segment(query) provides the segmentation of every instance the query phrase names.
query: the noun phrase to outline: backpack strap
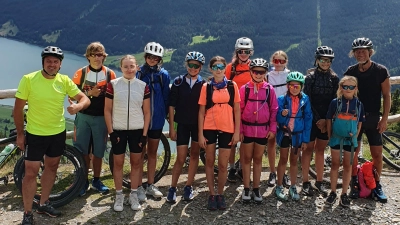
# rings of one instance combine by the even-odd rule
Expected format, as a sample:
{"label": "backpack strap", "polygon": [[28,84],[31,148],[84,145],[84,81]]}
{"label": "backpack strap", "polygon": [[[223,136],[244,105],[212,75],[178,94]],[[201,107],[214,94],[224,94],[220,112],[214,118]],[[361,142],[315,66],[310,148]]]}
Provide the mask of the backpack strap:
{"label": "backpack strap", "polygon": [[104,67],[106,68],[106,83],[108,84],[111,80],[111,71],[108,67]]}
{"label": "backpack strap", "polygon": [[[211,86],[211,81],[209,81],[207,82],[206,93],[206,110],[207,110],[214,106],[216,104],[212,101],[212,97],[214,89],[212,85]],[[229,93],[230,97],[228,104],[233,108],[234,107],[234,103],[235,93],[233,82],[230,80],[228,80],[227,85],[227,89]]]}
{"label": "backpack strap", "polygon": [[232,80],[228,80],[227,85],[227,87],[230,97],[228,104],[232,107],[233,110],[234,107],[234,101],[235,93],[234,86]]}
{"label": "backpack strap", "polygon": [[233,65],[231,67],[231,71],[230,80],[233,80],[234,76],[235,78],[236,72],[236,66],[234,61],[231,65]]}
{"label": "backpack strap", "polygon": [[84,84],[86,77],[86,73],[88,66],[84,66],[86,67],[81,68],[81,72],[80,85],[80,89],[83,90]]}
{"label": "backpack strap", "polygon": [[[245,105],[246,107],[248,100],[250,91],[250,87],[249,89],[248,84],[246,84],[245,87],[245,97],[244,99]],[[266,97],[265,101],[268,105],[270,108],[270,87],[268,84],[268,87],[266,89]]]}

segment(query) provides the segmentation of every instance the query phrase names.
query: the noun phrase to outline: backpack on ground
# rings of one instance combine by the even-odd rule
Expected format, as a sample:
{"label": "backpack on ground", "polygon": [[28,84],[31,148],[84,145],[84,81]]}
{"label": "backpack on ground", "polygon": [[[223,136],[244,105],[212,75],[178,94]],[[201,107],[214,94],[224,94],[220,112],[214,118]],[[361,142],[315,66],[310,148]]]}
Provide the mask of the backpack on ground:
{"label": "backpack on ground", "polygon": [[373,163],[369,161],[363,163],[361,167],[361,171],[363,174],[365,183],[368,188],[371,189],[371,190],[376,188],[376,183],[374,169]]}
{"label": "backpack on ground", "polygon": [[[80,88],[81,90],[83,89],[86,78],[86,72],[88,68],[88,66],[86,66],[81,69],[82,76],[81,74],[80,84]],[[109,83],[111,79],[111,71],[108,67],[104,67],[106,68],[106,83]]]}
{"label": "backpack on ground", "polygon": [[[216,104],[212,101],[213,91],[214,93],[214,88],[211,84],[211,80],[207,82],[206,91],[206,110],[207,110],[213,107]],[[230,97],[228,104],[232,107],[233,110],[234,106],[234,102],[235,92],[233,82],[230,80],[228,80],[227,83],[227,89],[229,93]]]}
{"label": "backpack on ground", "polygon": [[361,166],[359,165],[357,165],[357,173],[359,188],[359,197],[362,198],[369,198],[367,197],[371,196],[372,190],[369,188],[367,186],[365,182],[364,175],[361,169]]}

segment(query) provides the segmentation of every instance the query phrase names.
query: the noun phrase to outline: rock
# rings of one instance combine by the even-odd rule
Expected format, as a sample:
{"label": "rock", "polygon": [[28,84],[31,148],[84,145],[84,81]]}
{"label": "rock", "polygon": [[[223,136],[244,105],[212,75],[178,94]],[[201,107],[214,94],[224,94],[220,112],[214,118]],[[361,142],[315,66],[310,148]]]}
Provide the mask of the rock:
{"label": "rock", "polygon": [[390,221],[393,223],[399,223],[400,222],[400,218],[394,218]]}
{"label": "rock", "polygon": [[274,224],[280,223],[279,222],[279,220],[277,219],[275,219],[271,222]]}
{"label": "rock", "polygon": [[7,210],[10,211],[11,211],[12,207],[11,203],[10,205],[7,206]]}

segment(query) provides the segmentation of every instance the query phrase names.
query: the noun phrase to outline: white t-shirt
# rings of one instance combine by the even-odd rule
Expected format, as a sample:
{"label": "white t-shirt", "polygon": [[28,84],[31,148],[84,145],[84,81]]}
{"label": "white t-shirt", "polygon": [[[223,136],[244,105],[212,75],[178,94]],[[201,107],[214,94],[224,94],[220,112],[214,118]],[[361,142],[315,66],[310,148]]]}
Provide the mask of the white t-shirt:
{"label": "white t-shirt", "polygon": [[271,71],[267,73],[267,75],[268,83],[271,84],[274,88],[276,95],[277,98],[282,95],[286,94],[287,92],[287,88],[286,83],[287,75],[291,71],[285,68],[285,70],[283,71]]}

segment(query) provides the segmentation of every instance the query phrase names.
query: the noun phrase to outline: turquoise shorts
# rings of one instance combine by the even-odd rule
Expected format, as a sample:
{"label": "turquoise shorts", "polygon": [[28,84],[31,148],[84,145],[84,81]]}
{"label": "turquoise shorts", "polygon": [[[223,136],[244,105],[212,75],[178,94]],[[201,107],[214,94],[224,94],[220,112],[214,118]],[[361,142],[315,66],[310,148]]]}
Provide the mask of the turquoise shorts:
{"label": "turquoise shorts", "polygon": [[75,126],[74,138],[73,143],[74,147],[81,151],[85,155],[89,154],[90,146],[92,147],[92,151],[93,155],[99,158],[103,158],[105,150],[107,145],[108,135],[106,124],[103,116],[95,116],[87,115],[82,113],[78,113],[76,117],[74,122]]}

